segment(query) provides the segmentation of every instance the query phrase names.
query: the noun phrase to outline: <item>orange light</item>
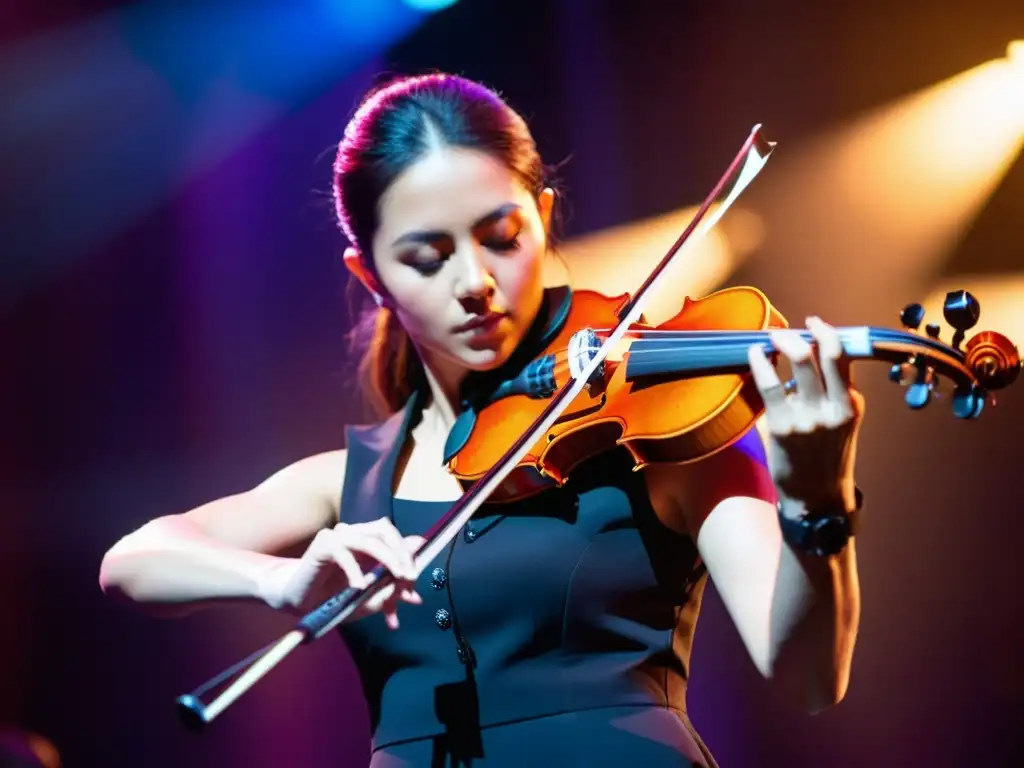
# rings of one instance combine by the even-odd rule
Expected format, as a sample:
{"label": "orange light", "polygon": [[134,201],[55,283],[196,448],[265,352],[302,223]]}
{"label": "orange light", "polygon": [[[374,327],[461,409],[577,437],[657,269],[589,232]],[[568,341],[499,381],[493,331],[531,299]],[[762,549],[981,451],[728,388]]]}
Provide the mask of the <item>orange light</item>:
{"label": "orange light", "polygon": [[1006,57],[1010,64],[1012,69],[1019,77],[1021,81],[1021,86],[1024,87],[1024,40],[1018,40],[1008,44]]}
{"label": "orange light", "polygon": [[[561,245],[558,250],[569,270],[571,281],[576,288],[594,290],[613,296],[637,289],[643,277],[653,269],[697,212],[698,206],[690,206],[667,213],[623,224],[577,237]],[[760,246],[765,236],[765,226],[759,214],[751,209],[737,206],[728,212],[717,227],[696,243],[694,248],[669,266],[665,284],[673,287],[668,290],[659,290],[652,294],[644,314],[652,322],[661,322],[678,313],[684,297],[698,298],[720,287],[743,261]]]}

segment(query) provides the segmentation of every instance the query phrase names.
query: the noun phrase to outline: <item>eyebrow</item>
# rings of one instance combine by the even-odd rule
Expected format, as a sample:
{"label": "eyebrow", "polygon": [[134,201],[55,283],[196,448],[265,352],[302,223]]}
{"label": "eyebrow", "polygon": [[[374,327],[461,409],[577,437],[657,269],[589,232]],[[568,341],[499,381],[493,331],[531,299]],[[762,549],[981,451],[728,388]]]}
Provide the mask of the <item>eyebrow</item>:
{"label": "eyebrow", "polygon": [[[406,233],[397,238],[392,244],[393,247],[408,243],[428,244],[450,236],[448,232],[441,230],[418,230]],[[475,230],[494,223],[514,212],[521,210],[521,205],[510,203],[500,207],[480,218],[472,225],[471,229]]]}

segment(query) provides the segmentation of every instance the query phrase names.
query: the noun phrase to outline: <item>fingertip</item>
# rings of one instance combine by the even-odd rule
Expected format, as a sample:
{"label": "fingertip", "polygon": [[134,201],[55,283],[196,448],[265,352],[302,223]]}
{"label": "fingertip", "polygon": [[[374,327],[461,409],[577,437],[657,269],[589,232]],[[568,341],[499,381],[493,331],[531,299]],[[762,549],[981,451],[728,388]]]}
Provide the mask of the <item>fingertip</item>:
{"label": "fingertip", "polygon": [[800,362],[807,359],[811,354],[811,345],[801,337],[799,331],[787,330],[781,331],[773,332],[773,342],[777,348],[794,362]]}
{"label": "fingertip", "polygon": [[819,355],[823,355],[835,360],[839,359],[842,355],[843,351],[842,343],[837,329],[815,316],[812,330],[819,343]]}
{"label": "fingertip", "polygon": [[787,329],[774,329],[770,331],[769,337],[771,344],[776,353],[785,354],[787,345],[789,344],[789,340],[787,337]]}
{"label": "fingertip", "polygon": [[[748,361],[752,363],[759,362],[768,362],[768,357],[764,343],[753,343],[748,348]],[[774,340],[772,342],[774,345]]]}

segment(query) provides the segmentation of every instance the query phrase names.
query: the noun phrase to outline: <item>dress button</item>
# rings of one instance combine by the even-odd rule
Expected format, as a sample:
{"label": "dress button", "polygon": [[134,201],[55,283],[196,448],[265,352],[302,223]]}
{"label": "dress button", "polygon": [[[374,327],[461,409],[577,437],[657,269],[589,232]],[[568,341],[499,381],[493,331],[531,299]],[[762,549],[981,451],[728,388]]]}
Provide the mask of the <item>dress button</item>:
{"label": "dress button", "polygon": [[447,582],[447,576],[443,568],[435,567],[431,573],[431,584],[434,589],[439,590],[443,589]]}
{"label": "dress button", "polygon": [[447,610],[442,608],[437,610],[435,614],[435,620],[439,628],[443,630],[448,630],[452,624],[451,613]]}
{"label": "dress button", "polygon": [[467,525],[464,531],[464,539],[467,543],[471,543],[477,538],[478,534],[471,526]]}

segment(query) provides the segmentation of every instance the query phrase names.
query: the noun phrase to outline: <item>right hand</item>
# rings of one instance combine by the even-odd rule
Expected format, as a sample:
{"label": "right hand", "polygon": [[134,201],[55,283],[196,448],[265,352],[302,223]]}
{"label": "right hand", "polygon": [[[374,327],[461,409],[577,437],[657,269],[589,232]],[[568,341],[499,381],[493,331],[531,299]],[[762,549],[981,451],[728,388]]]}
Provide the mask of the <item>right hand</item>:
{"label": "right hand", "polygon": [[300,559],[287,559],[272,575],[268,591],[268,601],[273,607],[305,615],[327,599],[351,586],[361,588],[367,585],[366,572],[378,563],[386,567],[395,578],[394,583],[380,590],[353,614],[352,620],[383,611],[388,627],[398,629],[397,609],[400,601],[421,605],[422,599],[414,589],[418,574],[412,555],[425,541],[421,536],[402,536],[388,518],[381,518],[372,522],[351,524],[341,523],[318,532]]}

